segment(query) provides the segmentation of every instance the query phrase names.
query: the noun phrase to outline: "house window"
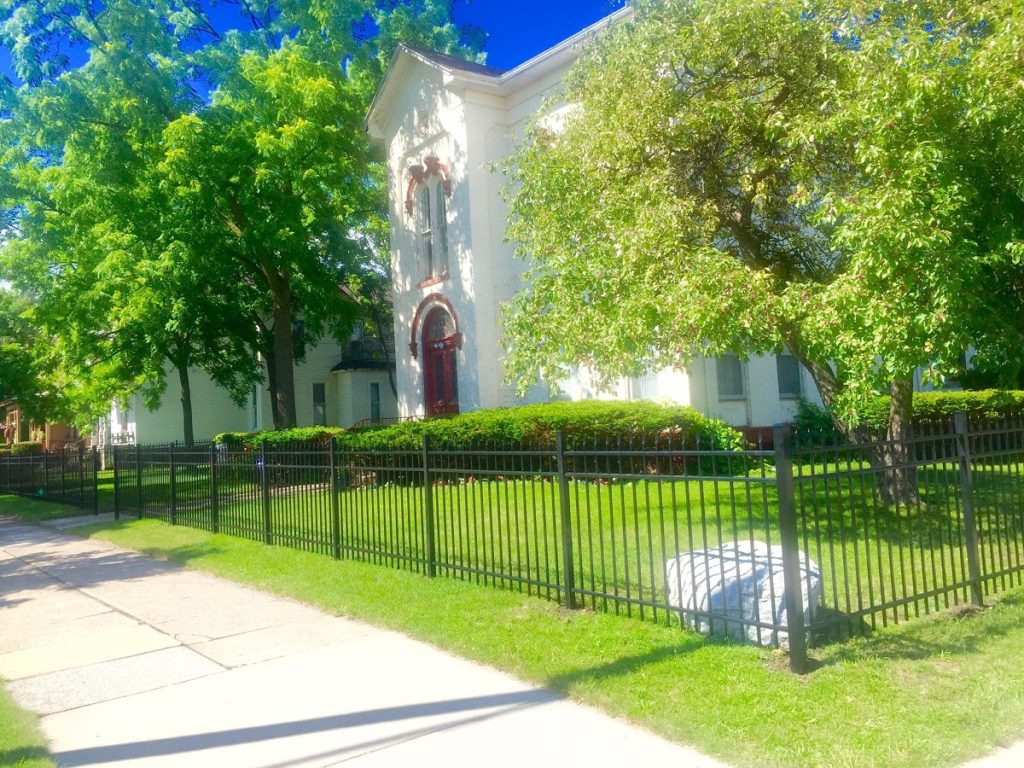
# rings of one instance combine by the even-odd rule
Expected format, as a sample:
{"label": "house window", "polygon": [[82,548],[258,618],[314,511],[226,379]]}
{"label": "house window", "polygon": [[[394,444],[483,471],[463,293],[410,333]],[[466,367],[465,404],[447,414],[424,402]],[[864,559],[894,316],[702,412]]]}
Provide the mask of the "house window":
{"label": "house window", "polygon": [[745,398],[745,390],[743,372],[743,364],[737,355],[727,354],[718,358],[716,362],[718,390],[719,400],[733,400]]}
{"label": "house window", "polygon": [[430,187],[425,184],[420,186],[418,217],[417,222],[419,255],[424,275],[428,278],[433,277],[434,265],[431,194]]}
{"label": "house window", "polygon": [[448,274],[448,246],[447,223],[447,203],[444,183],[439,180],[434,186],[434,190],[436,203],[435,207],[436,215],[435,230],[437,234],[437,257],[431,277],[441,277]]}
{"label": "house window", "polygon": [[447,276],[449,259],[447,197],[446,182],[435,175],[419,184],[416,199],[416,227],[417,249],[421,273],[424,281],[441,279]]}
{"label": "house window", "polygon": [[797,359],[791,354],[784,352],[776,356],[778,380],[778,390],[780,399],[799,399],[802,395],[802,383],[801,368]]}
{"label": "house window", "polygon": [[370,418],[373,423],[379,423],[381,420],[381,411],[380,384],[375,382],[370,384]]}
{"label": "house window", "polygon": [[326,426],[327,422],[326,413],[326,396],[325,385],[322,383],[313,383],[313,426]]}
{"label": "house window", "polygon": [[258,400],[261,394],[259,386],[254,386],[251,395],[251,431],[258,431],[259,427],[259,421]]}

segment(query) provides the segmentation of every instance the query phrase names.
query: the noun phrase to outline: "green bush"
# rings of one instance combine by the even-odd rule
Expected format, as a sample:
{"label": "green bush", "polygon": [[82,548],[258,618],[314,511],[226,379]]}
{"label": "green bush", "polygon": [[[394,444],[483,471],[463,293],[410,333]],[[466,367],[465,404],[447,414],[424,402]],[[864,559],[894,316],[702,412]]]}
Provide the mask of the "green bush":
{"label": "green bush", "polygon": [[[957,412],[964,412],[972,420],[992,420],[1017,415],[1024,414],[1024,391],[992,390],[975,391],[950,391],[918,392],[914,394],[911,422],[920,424],[943,422],[949,422]],[[812,444],[824,444],[843,439],[842,435],[836,430],[827,411],[812,403],[801,400],[794,421],[795,428],[803,443]],[[875,433],[883,433],[887,428],[891,398],[887,396],[878,396],[871,401],[864,411],[862,424]]]}
{"label": "green bush", "polygon": [[[979,391],[948,391],[914,393],[912,422],[927,422],[950,421],[956,412],[964,412],[972,419],[995,419],[1024,413],[1024,391],[998,390],[983,390]],[[876,430],[885,430],[888,421],[890,398],[886,396],[878,396],[864,412],[864,423]]]}
{"label": "green bush", "polygon": [[660,435],[685,436],[687,444],[736,450],[744,445],[741,434],[721,421],[708,418],[689,407],[663,406],[647,402],[586,401],[582,402],[563,402],[479,411],[455,416],[352,431],[328,428],[305,428],[257,433],[226,433],[215,437],[215,442],[257,449],[263,440],[270,446],[296,442],[324,444],[333,436],[341,448],[351,450],[415,449],[421,446],[424,435],[429,435],[434,446],[441,448],[487,443],[502,444],[531,442],[551,444],[560,429],[571,439],[586,440],[652,439]]}
{"label": "green bush", "polygon": [[21,442],[13,444],[10,448],[10,452],[12,456],[29,455],[34,456],[43,454],[44,448],[42,442]]}
{"label": "green bush", "polygon": [[828,412],[824,408],[806,400],[800,399],[794,419],[794,428],[799,437],[801,443],[807,445],[822,445],[834,443],[842,438],[841,434],[836,428]]}

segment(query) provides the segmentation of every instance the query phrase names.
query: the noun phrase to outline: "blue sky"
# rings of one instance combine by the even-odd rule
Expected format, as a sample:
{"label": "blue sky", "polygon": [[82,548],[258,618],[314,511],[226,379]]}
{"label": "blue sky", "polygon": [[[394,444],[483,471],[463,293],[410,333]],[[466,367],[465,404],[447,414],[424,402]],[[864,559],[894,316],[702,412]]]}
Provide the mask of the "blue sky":
{"label": "blue sky", "polygon": [[487,48],[489,65],[502,69],[510,69],[613,12],[621,3],[614,0],[454,0],[454,14],[456,22],[472,24],[482,28],[490,34]]}
{"label": "blue sky", "polygon": [[[487,49],[489,65],[502,69],[510,69],[604,17],[622,5],[622,0],[454,0],[453,7],[456,22],[480,27],[489,33]],[[0,74],[11,75],[9,52],[0,45]]]}

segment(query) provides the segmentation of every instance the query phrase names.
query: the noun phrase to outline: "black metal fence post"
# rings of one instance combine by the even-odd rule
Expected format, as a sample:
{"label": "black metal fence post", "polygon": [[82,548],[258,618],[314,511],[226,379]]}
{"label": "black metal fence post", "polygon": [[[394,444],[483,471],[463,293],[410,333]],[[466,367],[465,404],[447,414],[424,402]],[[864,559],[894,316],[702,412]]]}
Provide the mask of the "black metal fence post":
{"label": "black metal fence post", "polygon": [[172,444],[169,449],[168,463],[169,467],[169,490],[170,512],[170,525],[177,525],[176,473],[175,466],[175,444]]}
{"label": "black metal fence post", "polygon": [[560,525],[562,557],[563,583],[563,603],[565,607],[571,609],[575,607],[575,576],[572,535],[572,526],[570,504],[570,497],[565,454],[565,435],[563,430],[559,430],[556,440],[557,466],[559,489]]}
{"label": "black metal fence post", "polygon": [[263,539],[265,544],[270,544],[272,536],[271,527],[271,508],[270,487],[269,468],[267,464],[266,440],[262,440],[260,446],[260,464],[263,520]]}
{"label": "black metal fence post", "polygon": [[954,422],[960,471],[963,512],[971,597],[971,602],[976,605],[983,605],[983,597],[977,526],[973,502],[973,484],[967,416],[965,412],[959,412],[954,415]]}
{"label": "black metal fence post", "polygon": [[99,514],[99,481],[98,477],[99,471],[99,454],[96,446],[92,446],[91,451],[92,487],[92,504],[94,516]]}
{"label": "black metal fence post", "polygon": [[800,549],[795,496],[791,441],[791,431],[789,427],[774,427],[774,436],[777,493],[780,519],[780,541],[783,553],[783,568],[787,632],[789,644],[790,668],[795,674],[805,674],[808,669],[807,643],[801,578]]}
{"label": "black metal fence post", "polygon": [[116,449],[110,448],[111,456],[113,483],[113,497],[114,517],[115,521],[120,519],[120,509],[121,505],[119,484],[120,474],[119,464],[120,464]]}
{"label": "black metal fence post", "polygon": [[424,434],[422,451],[423,473],[423,497],[425,521],[427,568],[428,577],[436,577],[436,540],[433,498],[433,483],[430,470],[430,438],[428,434]]}
{"label": "black metal fence post", "polygon": [[66,481],[65,477],[66,471],[66,446],[61,448],[60,455],[60,492],[62,500],[66,498]]}
{"label": "black metal fence post", "polygon": [[135,448],[135,455],[136,463],[135,467],[136,473],[136,510],[138,519],[141,519],[143,515],[143,506],[144,502],[143,493],[143,471],[141,447],[137,442]]}
{"label": "black metal fence post", "polygon": [[336,439],[332,436],[328,443],[328,461],[331,525],[332,554],[335,560],[341,560],[340,519],[336,459]]}
{"label": "black metal fence post", "polygon": [[219,533],[219,495],[217,469],[218,462],[217,445],[211,442],[209,460],[210,484],[211,514],[211,527],[214,534]]}
{"label": "black metal fence post", "polygon": [[42,489],[43,491],[43,497],[47,497],[49,494],[49,469],[48,454],[44,451],[42,455],[43,477]]}
{"label": "black metal fence post", "polygon": [[84,449],[82,445],[78,445],[78,484],[79,488],[78,499],[78,504],[80,507],[84,507],[86,503],[85,497],[84,474]]}

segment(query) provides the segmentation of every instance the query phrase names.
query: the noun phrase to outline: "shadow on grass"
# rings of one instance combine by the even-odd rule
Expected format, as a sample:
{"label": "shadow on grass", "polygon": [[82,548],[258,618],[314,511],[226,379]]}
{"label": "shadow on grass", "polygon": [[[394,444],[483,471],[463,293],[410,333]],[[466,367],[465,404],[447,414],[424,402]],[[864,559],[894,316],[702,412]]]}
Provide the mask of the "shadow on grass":
{"label": "shadow on grass", "polygon": [[997,603],[1004,610],[982,609],[976,612],[938,614],[929,619],[914,619],[896,628],[871,634],[842,644],[836,644],[825,650],[818,662],[820,666],[830,666],[841,663],[869,660],[917,660],[971,655],[981,653],[987,644],[1020,629],[1024,610],[1024,591],[1006,593]]}
{"label": "shadow on grass", "polygon": [[568,692],[576,685],[582,682],[597,682],[613,678],[629,676],[648,666],[658,664],[682,655],[694,653],[712,646],[728,646],[736,644],[728,640],[701,636],[686,631],[680,638],[680,642],[666,647],[661,647],[645,653],[617,657],[597,665],[583,668],[547,678],[543,683],[550,689],[561,692]]}
{"label": "shadow on grass", "polygon": [[45,748],[38,746],[22,747],[6,750],[0,750],[0,766],[11,766],[15,767],[25,764],[29,764],[36,761],[46,765],[54,765],[53,760],[49,752]]}

